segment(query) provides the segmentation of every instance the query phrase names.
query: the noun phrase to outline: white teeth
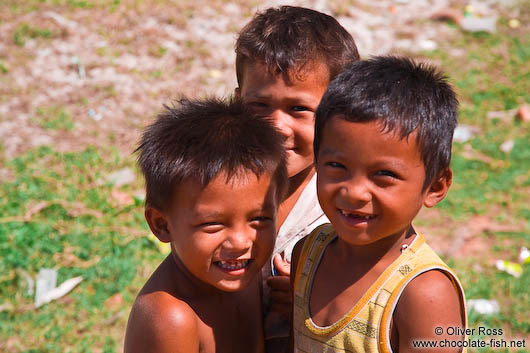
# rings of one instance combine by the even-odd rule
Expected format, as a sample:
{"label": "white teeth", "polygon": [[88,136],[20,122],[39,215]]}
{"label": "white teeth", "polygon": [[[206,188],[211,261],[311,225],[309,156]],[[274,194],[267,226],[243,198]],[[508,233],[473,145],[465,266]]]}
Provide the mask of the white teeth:
{"label": "white teeth", "polygon": [[363,219],[368,220],[373,218],[375,216],[371,215],[368,215],[364,216],[359,214],[354,213],[350,213],[343,210],[340,210],[341,214],[348,217],[354,217]]}
{"label": "white teeth", "polygon": [[217,263],[221,268],[229,270],[237,270],[243,268],[248,264],[249,260],[248,259],[246,260],[226,261],[221,260],[217,262]]}

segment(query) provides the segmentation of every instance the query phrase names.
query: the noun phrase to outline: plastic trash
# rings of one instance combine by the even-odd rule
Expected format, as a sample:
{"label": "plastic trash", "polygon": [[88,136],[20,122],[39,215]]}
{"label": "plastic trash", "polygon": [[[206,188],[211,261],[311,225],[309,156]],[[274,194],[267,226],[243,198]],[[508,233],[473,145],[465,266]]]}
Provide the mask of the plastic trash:
{"label": "plastic trash", "polygon": [[460,25],[463,30],[470,32],[476,32],[483,31],[491,33],[496,33],[496,27],[497,17],[480,17],[468,16],[470,17],[465,17],[460,20]]}
{"label": "plastic trash", "polygon": [[519,256],[518,258],[520,263],[525,264],[530,263],[530,250],[527,248],[523,246],[520,250]]}
{"label": "plastic trash", "polygon": [[498,111],[488,111],[486,115],[488,119],[499,119],[507,122],[511,122],[516,114],[517,114],[518,109],[510,109],[512,110]]}
{"label": "plastic trash", "polygon": [[467,304],[468,308],[473,310],[480,314],[487,315],[491,315],[499,312],[500,310],[499,304],[496,300],[480,299],[469,299],[468,301],[467,299]]}
{"label": "plastic trash", "polygon": [[135,175],[133,171],[129,168],[124,168],[112,173],[108,176],[106,180],[111,183],[118,187],[132,183],[135,179]]}
{"label": "plastic trash", "polygon": [[419,47],[423,50],[428,51],[432,51],[436,49],[437,48],[437,44],[436,42],[432,40],[427,39],[419,42]]}
{"label": "plastic trash", "polygon": [[517,278],[521,276],[522,272],[522,267],[520,264],[504,260],[497,260],[495,264],[498,270],[503,271]]}
{"label": "plastic trash", "polygon": [[462,143],[467,141],[471,139],[477,132],[477,128],[472,126],[464,125],[458,125],[455,130],[454,132],[453,141]]}
{"label": "plastic trash", "polygon": [[57,275],[57,271],[53,269],[42,268],[40,269],[36,279],[35,305],[38,307],[46,302],[47,294],[52,291],[56,287]]}
{"label": "plastic trash", "polygon": [[98,121],[102,119],[102,117],[101,113],[97,113],[94,109],[89,109],[88,113],[89,117],[90,117],[96,121]]}
{"label": "plastic trash", "polygon": [[86,75],[85,68],[80,59],[78,56],[74,56],[73,59],[73,63],[77,66],[78,72],[79,77],[82,79],[86,78]]}
{"label": "plastic trash", "polygon": [[503,152],[508,153],[513,149],[514,145],[514,141],[512,140],[508,140],[506,141],[500,145],[499,149]]}
{"label": "plastic trash", "polygon": [[60,286],[53,289],[44,294],[40,299],[40,301],[35,300],[35,305],[37,308],[42,305],[62,297],[68,293],[74,288],[83,280],[82,276],[78,276],[67,280],[60,285]]}

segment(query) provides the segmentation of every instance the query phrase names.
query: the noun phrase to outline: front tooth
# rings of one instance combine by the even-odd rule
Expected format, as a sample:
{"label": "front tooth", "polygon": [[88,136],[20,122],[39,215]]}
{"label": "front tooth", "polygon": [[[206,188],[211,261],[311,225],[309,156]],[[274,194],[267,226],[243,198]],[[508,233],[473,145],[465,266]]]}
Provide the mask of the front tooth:
{"label": "front tooth", "polygon": [[238,261],[233,261],[235,262],[229,261],[224,261],[222,260],[218,262],[223,268],[231,270],[234,270],[242,268],[246,266],[248,262],[248,260]]}

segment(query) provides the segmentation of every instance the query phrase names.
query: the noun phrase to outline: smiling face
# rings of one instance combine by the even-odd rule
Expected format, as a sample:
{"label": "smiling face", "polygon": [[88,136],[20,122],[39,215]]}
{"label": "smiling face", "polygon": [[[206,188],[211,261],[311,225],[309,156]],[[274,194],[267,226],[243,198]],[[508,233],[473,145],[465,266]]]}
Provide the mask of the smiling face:
{"label": "smiling face", "polygon": [[277,203],[276,187],[269,174],[265,173],[258,178],[251,172],[241,172],[227,182],[224,172],[217,176],[204,188],[197,182],[190,180],[180,184],[170,209],[166,212],[167,226],[173,254],[195,278],[220,290],[230,292],[244,289],[255,277],[272,253],[275,240],[275,223]]}
{"label": "smiling face", "polygon": [[249,107],[257,112],[271,117],[280,131],[286,138],[285,144],[287,152],[288,176],[292,177],[312,166],[313,161],[314,114],[322,96],[326,89],[329,82],[329,73],[324,64],[309,65],[307,69],[291,79],[290,83],[286,82],[281,74],[274,75],[270,73],[266,66],[259,63],[246,63],[243,72],[241,87],[237,88],[235,94],[243,100]]}
{"label": "smiling face", "polygon": [[322,209],[332,223],[340,238],[351,245],[362,246],[390,237],[400,238],[408,230],[413,219],[424,204],[429,207],[433,206],[445,196],[450,183],[437,181],[423,190],[425,171],[414,133],[403,139],[393,133],[382,132],[382,125],[376,121],[359,123],[349,122],[338,116],[334,116],[324,128],[316,166],[317,170],[317,192]]}

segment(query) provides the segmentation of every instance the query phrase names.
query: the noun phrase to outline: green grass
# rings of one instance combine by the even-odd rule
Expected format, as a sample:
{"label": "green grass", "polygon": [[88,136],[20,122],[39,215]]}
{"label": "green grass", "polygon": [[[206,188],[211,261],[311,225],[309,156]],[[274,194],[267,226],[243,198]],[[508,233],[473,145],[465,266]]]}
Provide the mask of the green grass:
{"label": "green grass", "polygon": [[64,108],[60,107],[51,106],[49,107],[40,107],[36,109],[36,113],[32,120],[45,129],[54,130],[63,130],[70,131],[74,129],[75,125],[70,114]]}
{"label": "green grass", "polygon": [[50,38],[54,35],[52,31],[48,29],[39,28],[31,26],[27,23],[21,23],[15,30],[13,34],[13,41],[16,45],[20,46],[24,46],[28,38],[34,39],[37,38]]}
{"label": "green grass", "polygon": [[[111,329],[118,324],[121,332],[139,284],[134,282],[140,269],[146,266],[152,268],[163,258],[155,246],[147,239],[148,229],[144,222],[141,201],[137,200],[129,205],[116,205],[109,196],[113,186],[102,182],[109,171],[133,161],[121,161],[116,153],[89,148],[79,153],[59,153],[43,147],[6,163],[13,176],[10,180],[2,183],[0,190],[0,304],[11,308],[0,313],[0,347],[11,339],[11,349],[26,351],[33,347],[35,351],[64,352],[66,346],[73,352],[90,352],[96,349],[114,351],[119,343]],[[33,296],[26,294],[27,285],[22,273],[35,277],[41,267],[58,269],[58,283],[76,276],[83,276],[83,282],[67,296],[68,300],[53,302],[38,309],[33,308]],[[107,308],[104,304],[108,298],[118,293],[125,299],[119,308]],[[101,155],[113,156],[107,162]],[[35,207],[39,202],[45,206]]]}
{"label": "green grass", "polygon": [[[133,157],[124,158],[110,147],[91,147],[76,153],[60,153],[49,147],[34,149],[14,159],[4,159],[0,142],[0,166],[3,177],[0,183],[0,308],[0,351],[19,352],[116,352],[120,346],[130,308],[138,290],[163,257],[156,246],[146,236],[149,232],[143,217],[142,201],[137,198],[124,206],[110,196],[115,187],[104,181],[107,174],[124,167],[133,167]],[[509,232],[484,231],[483,237],[494,240],[491,250],[478,258],[448,260],[461,279],[468,298],[496,299],[500,305],[500,314],[486,315],[470,312],[469,319],[470,327],[503,328],[505,338],[528,337],[530,333],[530,266],[525,264],[522,277],[516,278],[498,270],[492,265],[495,258],[516,261],[521,246],[530,243],[530,124],[511,119],[488,119],[487,112],[515,109],[522,104],[530,104],[530,41],[524,33],[512,31],[501,16],[497,33],[461,34],[439,43],[440,49],[426,55],[440,64],[457,90],[460,102],[460,123],[477,126],[481,132],[465,143],[455,143],[452,165],[455,179],[448,196],[438,209],[459,224],[465,224],[476,215],[486,215],[499,224],[509,223],[519,228]],[[35,309],[24,275],[35,277],[41,267],[58,269],[58,283],[76,276],[83,276],[81,284],[63,298]],[[0,1],[0,18],[32,11],[57,8],[64,12],[126,5],[118,1],[50,0]],[[46,129],[57,131],[69,131],[77,128],[72,115],[66,108],[59,106],[41,106],[36,109],[31,121]],[[21,47],[29,38],[46,39],[56,35],[51,31],[23,23],[14,29],[12,41]],[[143,186],[140,179],[133,184],[119,189],[132,195]],[[148,53],[156,57],[165,55],[165,48],[153,46]],[[108,299],[118,294],[124,299],[116,306],[106,305]],[[503,153],[499,146],[509,140],[515,141],[513,149]],[[466,54],[461,57],[451,57],[449,48],[461,49]],[[0,60],[0,75],[14,69]],[[117,94],[113,85],[103,87],[109,98]],[[521,11],[520,23],[529,23],[529,12]],[[108,48],[95,49],[100,56],[111,55]],[[201,49],[188,42],[188,49],[200,55]],[[148,73],[155,79],[161,76],[159,69]],[[478,352],[505,352],[491,349]],[[134,3],[149,3],[143,0]]]}
{"label": "green grass", "polygon": [[0,74],[5,74],[9,72],[9,69],[3,60],[0,60]]}
{"label": "green grass", "polygon": [[[517,121],[515,113],[507,114],[505,119],[489,119],[487,112],[515,110],[521,105],[530,103],[530,39],[513,32],[505,25],[500,25],[497,34],[481,33],[475,34],[463,33],[442,46],[465,50],[465,57],[452,57],[445,51],[439,50],[429,54],[430,58],[440,61],[457,91],[460,100],[459,123],[479,127],[480,132],[467,142],[454,144],[452,166],[454,177],[453,185],[445,201],[438,208],[453,219],[464,224],[475,215],[486,215],[498,223],[520,224],[518,232],[493,232],[485,230],[483,236],[495,239],[491,252],[480,258],[471,258],[458,261],[450,259],[450,264],[457,272],[463,284],[468,299],[496,299],[500,306],[500,313],[492,315],[481,315],[472,310],[469,314],[469,327],[502,328],[504,339],[527,338],[530,333],[530,265],[524,265],[522,277],[517,278],[498,270],[493,264],[496,258],[516,262],[520,247],[530,244],[530,152],[530,124]],[[501,152],[500,146],[509,139],[515,143],[511,151]],[[506,348],[469,350],[479,352],[509,352]],[[527,339],[527,348],[517,352],[529,352]],[[472,339],[484,338],[472,335]]]}

